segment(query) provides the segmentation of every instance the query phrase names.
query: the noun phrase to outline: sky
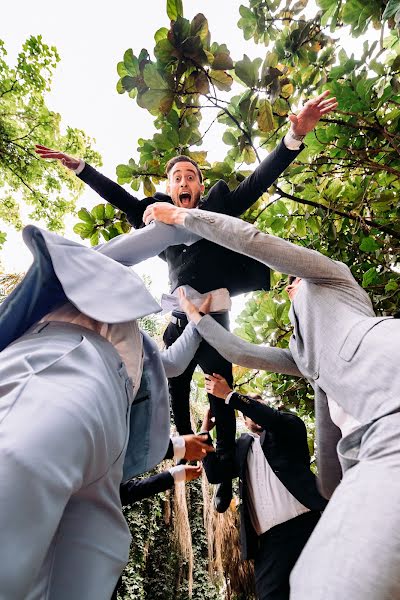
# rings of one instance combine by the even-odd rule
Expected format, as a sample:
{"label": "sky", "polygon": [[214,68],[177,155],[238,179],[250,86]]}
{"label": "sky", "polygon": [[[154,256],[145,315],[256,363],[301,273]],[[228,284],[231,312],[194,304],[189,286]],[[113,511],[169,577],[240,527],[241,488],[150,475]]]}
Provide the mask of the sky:
{"label": "sky", "polygon": [[[121,163],[127,163],[130,157],[137,157],[136,142],[139,137],[152,137],[154,130],[151,115],[139,107],[127,94],[119,95],[116,91],[117,76],[116,67],[126,49],[131,48],[136,56],[142,48],[147,48],[151,55],[154,45],[154,34],[156,30],[169,24],[165,9],[167,0],[115,0],[109,3],[102,0],[69,0],[68,4],[45,0],[34,2],[27,0],[13,1],[2,7],[2,25],[0,29],[0,38],[4,40],[9,62],[13,63],[24,41],[31,35],[41,34],[45,43],[56,46],[61,58],[55,72],[51,91],[47,97],[48,107],[61,114],[63,126],[79,127],[96,140],[95,146],[103,158],[102,173],[115,180],[115,167]],[[242,58],[244,52],[252,58],[263,54],[264,48],[245,41],[237,26],[241,0],[184,0],[185,17],[190,19],[199,12],[206,14],[213,41],[226,43],[234,59]],[[20,272],[27,270],[32,258],[22,243],[21,234],[8,229],[8,240],[2,253],[2,262],[5,272]],[[152,292],[158,296],[168,289],[167,268],[160,259],[155,258],[135,268],[139,274],[148,273],[153,281]],[[210,160],[219,160],[220,134],[216,129],[212,143],[209,138],[205,148],[214,150],[209,153]],[[88,189],[78,201],[78,208],[82,206],[91,207],[99,202],[99,198]],[[70,216],[66,220],[66,236],[79,240],[71,231],[77,217]],[[308,8],[312,9],[313,4],[310,0]],[[239,299],[238,308],[243,303]]]}

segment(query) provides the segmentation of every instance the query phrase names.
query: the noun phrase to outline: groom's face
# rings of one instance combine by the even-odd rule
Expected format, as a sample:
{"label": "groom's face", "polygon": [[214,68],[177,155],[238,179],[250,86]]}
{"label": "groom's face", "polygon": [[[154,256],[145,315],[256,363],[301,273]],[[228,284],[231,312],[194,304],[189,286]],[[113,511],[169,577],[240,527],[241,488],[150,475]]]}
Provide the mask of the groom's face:
{"label": "groom's face", "polygon": [[195,208],[199,202],[201,195],[204,191],[204,186],[200,181],[194,165],[189,162],[182,161],[175,164],[169,172],[168,177],[167,192],[171,197],[175,205],[182,208]]}

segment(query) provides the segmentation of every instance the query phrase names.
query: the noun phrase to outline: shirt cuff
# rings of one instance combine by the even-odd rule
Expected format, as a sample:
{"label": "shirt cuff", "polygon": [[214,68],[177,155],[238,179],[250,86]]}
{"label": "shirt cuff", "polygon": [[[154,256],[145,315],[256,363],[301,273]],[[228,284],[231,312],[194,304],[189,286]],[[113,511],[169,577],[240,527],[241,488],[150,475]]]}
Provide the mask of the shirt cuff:
{"label": "shirt cuff", "polygon": [[77,175],[79,175],[83,170],[86,164],[82,159],[79,159],[79,165],[76,169],[72,169],[73,172]]}
{"label": "shirt cuff", "polygon": [[185,446],[185,439],[181,436],[173,436],[171,439],[173,446],[174,459],[177,461],[184,458],[186,449]]}
{"label": "shirt cuff", "polygon": [[230,400],[234,392],[235,391],[231,391],[228,395],[225,400],[225,404],[229,404],[230,402]]}
{"label": "shirt cuff", "polygon": [[183,482],[186,480],[185,465],[178,465],[180,466],[175,466],[169,469],[170,474],[173,476],[175,484],[176,483]]}
{"label": "shirt cuff", "polygon": [[299,140],[294,139],[293,136],[293,132],[292,128],[290,128],[283,140],[286,147],[290,150],[295,151],[299,150],[303,142]]}

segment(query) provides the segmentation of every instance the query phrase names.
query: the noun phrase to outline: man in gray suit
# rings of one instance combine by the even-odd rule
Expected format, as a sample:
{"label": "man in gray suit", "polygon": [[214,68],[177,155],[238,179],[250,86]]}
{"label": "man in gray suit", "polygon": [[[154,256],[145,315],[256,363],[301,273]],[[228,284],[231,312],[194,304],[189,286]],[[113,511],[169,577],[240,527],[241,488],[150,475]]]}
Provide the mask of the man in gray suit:
{"label": "man in gray suit", "polygon": [[[36,259],[22,282],[0,307],[0,526],[2,541],[0,556],[0,600],[37,600],[45,597],[52,600],[108,600],[128,557],[130,534],[121,510],[119,488],[123,474],[125,480],[152,468],[165,456],[169,439],[169,407],[166,376],[175,376],[184,370],[196,351],[201,339],[192,326],[161,356],[154,342],[138,328],[137,319],[160,309],[139,278],[131,271],[108,257],[109,247],[97,252],[33,226],[24,230],[24,238]],[[210,448],[204,443],[204,454]]]}
{"label": "man in gray suit", "polygon": [[[314,251],[261,232],[241,220],[214,213],[182,209],[155,204],[147,209],[144,220],[159,219],[170,224],[177,224],[200,236],[252,257],[276,270],[293,276],[287,290],[293,304],[289,314],[294,330],[288,349],[260,348],[270,362],[270,371],[297,373],[309,381],[315,392],[316,427],[320,486],[323,495],[331,500],[294,570],[291,579],[291,597],[295,600],[333,600],[344,598],[354,600],[392,600],[400,597],[400,519],[398,507],[400,502],[400,437],[400,322],[390,317],[376,317],[367,294],[356,282],[347,266]],[[179,228],[174,237],[184,243],[186,238]],[[199,331],[206,336],[200,320]],[[224,355],[223,347],[217,349]]]}

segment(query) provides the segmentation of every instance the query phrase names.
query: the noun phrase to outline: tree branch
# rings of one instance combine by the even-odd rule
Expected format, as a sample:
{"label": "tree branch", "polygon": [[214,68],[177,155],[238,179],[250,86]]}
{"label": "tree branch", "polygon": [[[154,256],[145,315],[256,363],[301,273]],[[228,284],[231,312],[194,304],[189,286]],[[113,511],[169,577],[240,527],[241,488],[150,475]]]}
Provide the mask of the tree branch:
{"label": "tree branch", "polygon": [[350,219],[377,229],[397,239],[400,239],[400,233],[371,219],[365,219],[359,215],[355,215],[351,213],[346,212],[335,209],[316,202],[304,199],[287,193],[277,186],[275,186],[276,191],[283,197],[289,199],[298,203],[307,205],[324,210],[326,212],[332,213]]}

